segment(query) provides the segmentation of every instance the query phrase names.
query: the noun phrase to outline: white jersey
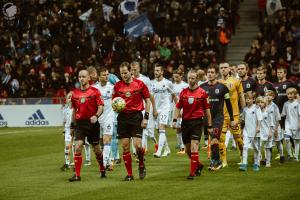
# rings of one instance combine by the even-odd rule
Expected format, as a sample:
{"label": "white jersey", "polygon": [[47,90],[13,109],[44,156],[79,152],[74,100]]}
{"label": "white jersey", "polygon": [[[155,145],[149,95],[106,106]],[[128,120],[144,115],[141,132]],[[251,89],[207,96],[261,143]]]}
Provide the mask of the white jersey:
{"label": "white jersey", "polygon": [[[256,134],[256,131],[257,123],[262,120],[262,116],[261,109],[257,106],[254,104],[250,107],[245,107],[243,111],[243,115],[242,118],[243,118],[245,122],[245,126],[243,130],[243,136],[248,137],[255,137]],[[259,133],[256,137],[258,137],[260,136]]]}
{"label": "white jersey", "polygon": [[[179,99],[179,94],[180,96],[181,91],[189,86],[188,83],[187,83],[183,81],[179,82],[181,83],[175,83],[174,81],[173,85],[176,97]],[[173,102],[172,101],[173,108],[175,107],[175,103]]]}
{"label": "white jersey", "polygon": [[270,116],[271,122],[271,127],[272,125],[275,129],[277,127],[274,127],[278,124],[281,118],[280,112],[278,106],[273,102],[271,102],[271,104],[267,106],[266,111],[267,109],[267,111]]}
{"label": "white jersey", "polygon": [[289,101],[285,102],[283,108],[281,116],[286,116],[285,123],[285,129],[288,130],[286,129],[294,130],[298,130],[299,128],[298,126],[300,118],[300,105],[298,101],[296,100],[292,102]]}
{"label": "white jersey", "polygon": [[106,123],[106,122],[110,121],[114,121],[114,119],[115,115],[111,105],[112,103],[112,99],[113,87],[114,87],[111,83],[107,82],[108,83],[104,86],[103,86],[99,83],[94,84],[93,87],[94,87],[99,90],[101,94],[101,98],[104,102],[104,105],[103,112],[99,118],[98,120],[100,124]]}
{"label": "white jersey", "polygon": [[170,95],[175,93],[174,88],[172,82],[164,78],[160,81],[155,80],[157,79],[152,80],[152,92],[154,96],[157,110],[158,112],[165,111],[170,111],[171,109]]}
{"label": "white jersey", "polygon": [[63,108],[63,118],[65,125],[64,123],[65,128],[70,128],[72,117],[73,111],[73,107],[72,109],[69,105],[65,105]]}
{"label": "white jersey", "polygon": [[150,93],[151,95],[152,93],[152,84],[150,79],[148,79],[150,78],[142,74],[140,74],[140,75],[137,79],[142,81],[147,87]]}
{"label": "white jersey", "polygon": [[260,133],[261,141],[267,141],[268,139],[268,137],[272,127],[275,127],[273,126],[272,126],[271,122],[271,118],[266,108],[263,112],[262,110],[262,120],[260,129]]}

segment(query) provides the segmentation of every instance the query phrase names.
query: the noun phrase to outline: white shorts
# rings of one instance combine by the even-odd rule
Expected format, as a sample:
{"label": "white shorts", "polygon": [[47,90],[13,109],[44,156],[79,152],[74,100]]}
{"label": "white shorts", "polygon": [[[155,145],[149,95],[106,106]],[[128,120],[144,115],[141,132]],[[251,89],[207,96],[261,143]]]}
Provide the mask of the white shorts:
{"label": "white shorts", "polygon": [[65,131],[64,136],[65,142],[71,142],[72,138],[70,132],[70,128],[66,128],[65,126],[64,131]]}
{"label": "white shorts", "polygon": [[271,139],[269,140],[267,140],[261,141],[261,147],[264,147],[265,149],[268,148],[272,148],[273,146],[273,140]]}
{"label": "white shorts", "polygon": [[155,132],[154,127],[153,128],[149,128],[143,129],[143,133],[144,135],[149,137],[152,138],[155,136]]}
{"label": "white shorts", "polygon": [[299,140],[300,138],[300,131],[298,130],[287,129],[285,133],[285,135],[292,137],[292,139],[296,139]]}
{"label": "white shorts", "polygon": [[157,117],[155,125],[156,125],[156,129],[157,127],[158,129],[160,124],[167,125],[168,125],[169,114],[169,110],[162,110],[164,111],[160,111],[158,114],[158,117]]}
{"label": "white shorts", "polygon": [[171,128],[172,127],[173,121],[173,110],[171,111],[169,111],[168,124]]}
{"label": "white shorts", "polygon": [[248,149],[250,148],[255,150],[258,151],[260,150],[260,138],[258,137],[252,137],[244,136],[243,139],[243,147]]}
{"label": "white shorts", "polygon": [[100,138],[104,137],[102,136],[105,135],[111,135],[111,136],[113,135],[113,131],[114,125],[113,121],[108,121],[104,123],[100,123]]}

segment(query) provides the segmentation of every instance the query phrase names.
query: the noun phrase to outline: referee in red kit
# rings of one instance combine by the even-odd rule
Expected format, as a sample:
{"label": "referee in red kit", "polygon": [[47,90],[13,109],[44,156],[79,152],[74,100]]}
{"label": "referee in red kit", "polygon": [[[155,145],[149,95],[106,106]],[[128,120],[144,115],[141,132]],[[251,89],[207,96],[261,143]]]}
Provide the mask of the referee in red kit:
{"label": "referee in red kit", "polygon": [[80,84],[80,88],[73,90],[71,99],[74,110],[72,120],[71,127],[75,132],[75,153],[74,157],[75,169],[75,175],[69,179],[70,182],[77,181],[81,180],[80,174],[82,162],[82,147],[84,143],[86,136],[88,141],[93,147],[94,152],[98,163],[100,167],[100,177],[105,179],[105,169],[103,165],[103,159],[102,152],[99,145],[99,134],[100,132],[98,120],[103,111],[103,103],[100,92],[95,88],[89,85],[90,76],[87,70],[80,70],[78,76]]}
{"label": "referee in red kit", "polygon": [[[124,181],[129,181],[133,180],[132,165],[132,160],[130,150],[130,138],[133,138],[133,142],[136,149],[139,162],[139,178],[143,180],[146,175],[144,160],[144,150],[142,147],[142,138],[143,128],[146,128],[148,122],[149,116],[150,100],[150,96],[149,91],[146,85],[141,81],[132,77],[130,66],[129,62],[123,62],[120,66],[120,72],[122,80],[115,84],[114,89],[113,98],[117,97],[121,97],[125,100],[126,104],[125,109],[118,114],[117,121],[117,129],[118,137],[121,141],[122,146],[123,150],[123,158],[127,172],[127,176],[125,177]],[[143,100],[145,100],[145,113],[143,117],[141,110],[144,110]]]}
{"label": "referee in red kit", "polygon": [[178,104],[177,102],[172,126],[176,128],[176,123],[181,110],[183,110],[182,115],[182,122],[181,126],[183,143],[185,144],[185,150],[190,159],[190,173],[187,179],[194,179],[195,176],[200,176],[203,166],[199,160],[198,148],[202,133],[203,121],[203,117],[206,116],[208,125],[208,133],[212,133],[212,121],[209,103],[208,102],[208,95],[203,89],[198,86],[197,75],[196,71],[190,70],[188,73],[188,81],[189,87],[183,89],[180,94]]}

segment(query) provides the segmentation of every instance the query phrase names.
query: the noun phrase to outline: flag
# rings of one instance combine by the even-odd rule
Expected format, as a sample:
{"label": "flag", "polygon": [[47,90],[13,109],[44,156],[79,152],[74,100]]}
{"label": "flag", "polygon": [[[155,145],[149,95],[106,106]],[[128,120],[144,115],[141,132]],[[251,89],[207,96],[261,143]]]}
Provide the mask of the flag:
{"label": "flag", "polygon": [[150,34],[154,33],[153,27],[151,23],[148,18],[146,13],[144,13],[139,16],[129,21],[124,24],[124,32],[126,36],[131,38],[133,37],[135,38],[143,35]]}
{"label": "flag", "polygon": [[103,16],[105,20],[109,22],[110,20],[110,13],[111,13],[113,9],[114,8],[106,4],[103,4]]}
{"label": "flag", "polygon": [[270,16],[274,14],[277,11],[283,9],[281,2],[281,0],[267,0],[266,7],[267,14]]}
{"label": "flag", "polygon": [[138,2],[138,0],[125,0],[120,3],[120,8],[123,14],[124,15],[131,14],[129,13],[137,12]]}
{"label": "flag", "polygon": [[80,20],[84,21],[88,21],[89,18],[92,12],[92,8],[90,8],[90,9],[81,15],[79,17]]}

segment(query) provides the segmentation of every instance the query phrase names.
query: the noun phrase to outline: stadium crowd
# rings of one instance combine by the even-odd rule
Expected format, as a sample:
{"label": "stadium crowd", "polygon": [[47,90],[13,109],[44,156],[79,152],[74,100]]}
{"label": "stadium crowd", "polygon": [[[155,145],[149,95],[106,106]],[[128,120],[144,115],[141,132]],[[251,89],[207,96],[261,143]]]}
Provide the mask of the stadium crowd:
{"label": "stadium crowd", "polygon": [[[65,2],[41,0],[32,0],[30,1],[16,1],[17,11],[16,19],[11,20],[1,15],[0,22],[0,40],[2,48],[0,48],[0,97],[63,97],[73,86],[78,87],[77,71],[88,66],[106,66],[112,73],[116,73],[120,63],[124,61],[140,60],[142,67],[142,73],[153,76],[153,64],[159,61],[164,64],[167,78],[171,78],[173,69],[181,65],[182,68],[205,68],[210,64],[226,60],[226,48],[231,34],[234,34],[238,18],[239,0],[227,1],[221,0],[207,1],[203,0],[191,1],[176,0],[152,1],[145,0],[139,2],[138,13],[146,11],[156,34],[143,36],[135,39],[124,36],[123,31],[123,24],[133,16],[123,14],[119,7],[121,0],[113,1],[69,1]],[[102,2],[113,7],[109,21],[104,20],[102,10]],[[93,11],[88,21],[82,21],[79,17],[92,7]]]}
{"label": "stadium crowd", "polygon": [[249,64],[250,69],[254,69],[253,74],[256,72],[256,68],[262,65],[266,66],[268,70],[268,79],[272,82],[276,81],[276,70],[280,67],[286,68],[288,72],[288,76],[291,80],[295,81],[299,79],[300,53],[300,1],[281,1],[284,9],[278,11],[271,17],[266,14],[266,1],[262,0],[259,1],[260,12],[259,31],[252,43],[249,52],[245,56],[244,61]]}

